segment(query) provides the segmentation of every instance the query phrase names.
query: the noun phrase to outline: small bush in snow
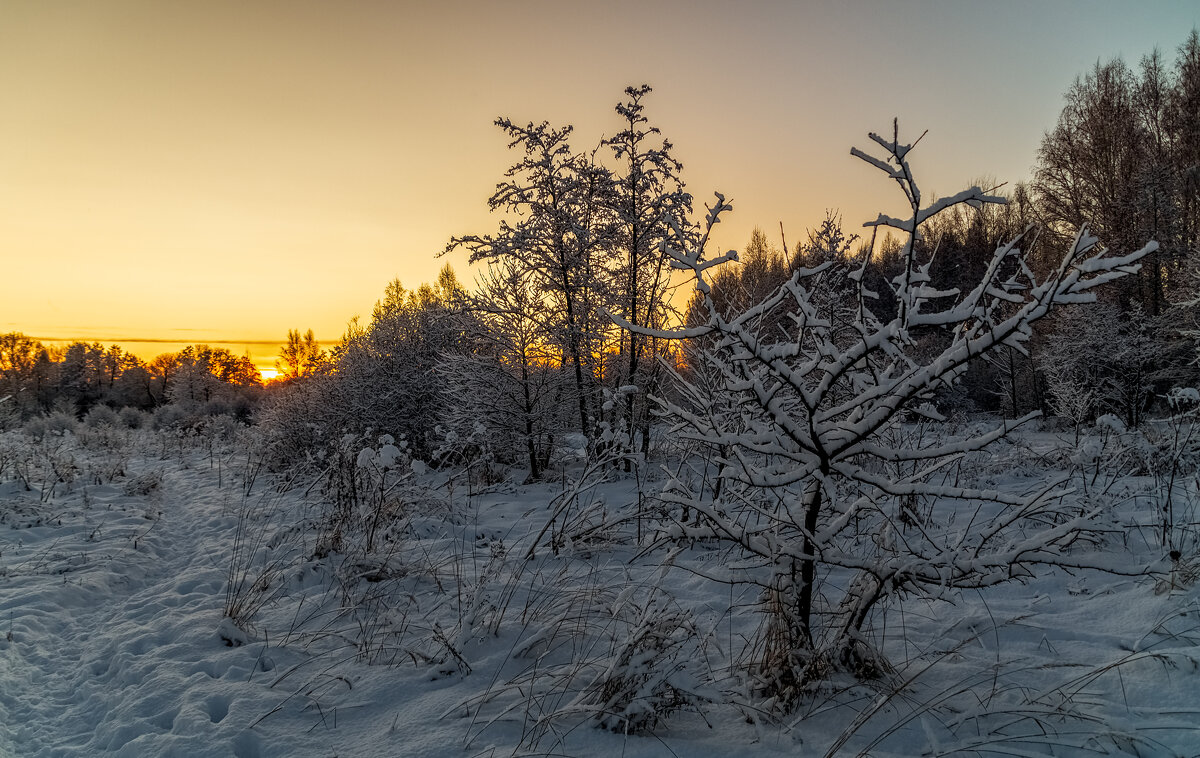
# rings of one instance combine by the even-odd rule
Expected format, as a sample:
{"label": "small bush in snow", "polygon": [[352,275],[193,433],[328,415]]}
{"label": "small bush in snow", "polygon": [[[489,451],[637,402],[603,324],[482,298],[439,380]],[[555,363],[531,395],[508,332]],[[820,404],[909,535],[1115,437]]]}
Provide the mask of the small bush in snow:
{"label": "small bush in snow", "polygon": [[171,403],[156,409],[152,418],[152,427],[156,430],[170,430],[186,428],[192,425],[195,420],[195,414],[183,405]]}
{"label": "small bush in snow", "polygon": [[75,432],[77,428],[77,423],[74,417],[68,413],[61,411],[55,411],[47,415],[32,418],[25,424],[25,432],[36,440],[42,439],[47,435],[71,433]]}
{"label": "small bush in snow", "polygon": [[84,426],[93,429],[104,427],[113,427],[118,425],[118,414],[114,409],[107,405],[99,404],[89,410],[83,419]]}
{"label": "small bush in snow", "polygon": [[132,407],[125,407],[118,413],[118,420],[120,425],[128,429],[138,429],[146,425],[147,420],[147,416],[144,412]]}
{"label": "small bush in snow", "polygon": [[346,433],[324,460],[325,464],[323,493],[328,501],[316,550],[317,555],[340,553],[352,549],[366,555],[375,550],[377,540],[399,516],[403,504],[402,489],[412,476],[411,460],[405,440],[396,440],[389,435],[381,435],[374,441]]}

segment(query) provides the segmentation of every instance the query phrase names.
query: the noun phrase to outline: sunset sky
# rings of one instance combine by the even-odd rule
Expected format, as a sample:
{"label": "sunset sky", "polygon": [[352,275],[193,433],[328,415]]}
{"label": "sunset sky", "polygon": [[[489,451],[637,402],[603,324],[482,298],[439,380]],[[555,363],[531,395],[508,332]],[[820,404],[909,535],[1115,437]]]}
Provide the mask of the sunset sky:
{"label": "sunset sky", "polygon": [[[1177,47],[1200,21],[1200,2],[622,2],[163,2],[6,0],[0,14],[0,332],[16,330],[41,338],[123,342],[145,358],[193,342],[234,343],[267,366],[290,328],[313,329],[323,341],[337,340],[352,315],[366,316],[393,276],[411,286],[433,279],[444,261],[434,257],[454,234],[485,233],[496,227],[485,201],[512,159],[494,118],[575,124],[575,148],[590,148],[620,127],[612,108],[627,85],[648,82],[656,89],[646,102],[651,119],[674,142],[689,188],[700,202],[719,189],[735,204],[716,241],[723,247],[741,247],[757,224],[775,240],[782,220],[792,245],[832,207],[852,230],[880,211],[898,213],[896,190],[848,153],[871,130],[888,130],[895,115],[909,136],[930,130],[912,160],[926,193],[949,195],[985,175],[1010,183],[1028,178],[1041,137],[1055,123],[1065,89],[1095,62],[1120,56],[1132,65],[1157,45],[1171,63]],[[475,278],[462,256],[449,257],[462,280]]]}

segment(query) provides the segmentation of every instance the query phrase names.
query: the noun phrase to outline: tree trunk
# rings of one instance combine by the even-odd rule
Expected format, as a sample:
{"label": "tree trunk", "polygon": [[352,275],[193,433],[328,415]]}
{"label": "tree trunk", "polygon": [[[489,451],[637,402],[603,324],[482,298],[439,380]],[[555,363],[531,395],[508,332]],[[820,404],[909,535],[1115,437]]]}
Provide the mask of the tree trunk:
{"label": "tree trunk", "polygon": [[588,408],[583,371],[580,342],[574,304],[575,294],[571,286],[565,252],[560,249],[560,274],[567,319],[568,335],[568,347],[574,367],[575,378],[578,400],[581,433],[587,438],[590,447],[591,438],[588,420]]}
{"label": "tree trunk", "polygon": [[541,474],[535,441],[534,428],[534,406],[530,390],[530,381],[528,363],[522,358],[521,367],[521,376],[524,406],[524,419],[525,433],[530,469],[529,479],[535,481],[541,479]]}
{"label": "tree trunk", "polygon": [[800,582],[796,606],[797,620],[801,637],[800,642],[811,646],[812,640],[811,623],[816,561],[816,546],[814,540],[821,503],[821,485],[822,477],[818,475],[811,479],[805,488],[803,505],[805,514],[803,545],[803,557],[800,562]]}

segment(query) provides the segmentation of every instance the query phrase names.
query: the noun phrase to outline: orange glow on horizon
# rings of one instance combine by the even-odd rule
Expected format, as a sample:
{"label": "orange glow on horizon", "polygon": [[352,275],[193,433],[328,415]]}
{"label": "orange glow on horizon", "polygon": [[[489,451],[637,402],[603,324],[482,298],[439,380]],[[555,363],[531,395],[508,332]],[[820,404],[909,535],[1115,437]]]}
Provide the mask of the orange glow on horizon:
{"label": "orange glow on horizon", "polygon": [[[178,341],[162,339],[105,338],[101,336],[82,336],[68,339],[40,336],[36,333],[22,332],[52,350],[63,350],[72,342],[99,343],[106,349],[115,345],[145,364],[163,354],[175,354],[190,346],[207,345],[213,348],[225,348],[236,356],[248,357],[265,382],[279,375],[275,363],[284,340],[276,341],[263,340],[251,341],[207,340]],[[18,329],[0,328],[0,333],[11,331],[23,331]]]}

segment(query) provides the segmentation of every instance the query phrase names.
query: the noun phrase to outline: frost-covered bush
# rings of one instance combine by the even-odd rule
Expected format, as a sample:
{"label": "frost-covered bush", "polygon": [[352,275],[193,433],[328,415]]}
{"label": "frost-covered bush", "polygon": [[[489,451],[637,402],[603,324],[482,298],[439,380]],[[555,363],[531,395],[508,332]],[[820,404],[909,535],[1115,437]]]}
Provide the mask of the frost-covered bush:
{"label": "frost-covered bush", "polygon": [[[692,272],[706,321],[677,332],[631,328],[662,339],[705,338],[699,357],[707,385],[679,378],[679,399],[662,404],[678,434],[707,449],[717,468],[715,487],[682,476],[669,483],[662,499],[681,507],[677,522],[665,525],[664,539],[731,542],[744,556],[727,578],[763,587],[764,628],[749,667],[756,691],[774,708],[788,709],[830,671],[841,670],[867,677],[885,674],[889,663],[872,642],[872,622],[894,597],[938,597],[961,588],[982,588],[1029,575],[1039,567],[1060,565],[1137,573],[1141,568],[1088,549],[1106,526],[1093,503],[1073,496],[1062,478],[1019,490],[984,489],[960,480],[956,463],[983,449],[1035,414],[962,439],[920,431],[919,420],[942,420],[931,400],[962,376],[970,361],[1002,348],[1025,351],[1034,323],[1059,306],[1094,301],[1093,289],[1138,270],[1137,261],[1155,247],[1109,257],[1083,229],[1059,261],[1044,275],[1035,274],[1015,240],[999,246],[973,289],[936,290],[917,244],[922,223],[959,202],[976,206],[1001,201],[976,187],[925,205],[897,132],[891,139],[870,135],[885,157],[851,151],[898,183],[911,207],[908,219],[881,216],[867,226],[896,228],[905,234],[900,269],[884,298],[868,286],[873,259],[830,261],[796,271],[780,289],[739,315],[725,316],[712,300],[712,270],[737,254],[705,259],[706,234],[696,245],[680,230],[678,247],[667,251],[677,268]],[[818,305],[827,274],[838,269],[855,287],[848,318],[834,318]],[[729,207],[719,194],[707,220],[709,230]],[[877,315],[878,303],[887,301],[887,315]]]}
{"label": "frost-covered bush", "polygon": [[0,432],[15,428],[19,426],[22,418],[21,412],[14,398],[10,395],[4,395],[0,394]]}
{"label": "frost-covered bush", "polygon": [[197,415],[193,409],[181,404],[172,403],[160,407],[154,411],[151,421],[152,428],[158,431],[183,429],[192,426],[197,419]]}
{"label": "frost-covered bush", "polygon": [[124,407],[118,414],[118,420],[119,424],[128,429],[139,429],[148,424],[148,416],[145,412],[133,407]]}
{"label": "frost-covered bush", "polygon": [[1116,414],[1132,427],[1139,426],[1152,398],[1151,389],[1154,377],[1151,366],[1156,357],[1147,322],[1139,307],[1126,316],[1110,303],[1099,303],[1087,309],[1064,309],[1053,317],[1053,328],[1042,343],[1035,360],[1043,380],[1050,409],[1054,414],[1071,421],[1077,434],[1101,414]]}
{"label": "frost-covered bush", "polygon": [[[498,439],[482,422],[478,421],[468,427],[464,419],[458,417],[459,424],[439,425],[436,429],[440,444],[432,451],[433,459],[441,466],[462,467],[469,483],[487,486],[504,480],[508,466],[521,460],[510,455],[502,440]],[[531,472],[530,479],[534,479]]]}
{"label": "frost-covered bush", "polygon": [[412,459],[405,440],[396,440],[389,435],[380,435],[374,440],[346,433],[323,459],[325,466],[322,492],[326,500],[326,511],[320,529],[316,554],[355,552],[367,557],[376,550],[377,542],[401,516],[405,504],[404,489],[412,474]]}
{"label": "frost-covered bush", "polygon": [[164,473],[163,469],[154,469],[128,479],[123,485],[122,490],[126,495],[146,497],[160,490],[163,483]]}
{"label": "frost-covered bush", "polygon": [[26,433],[36,440],[44,439],[47,435],[73,433],[77,428],[77,423],[73,415],[63,411],[55,411],[44,416],[38,416],[27,421],[24,428]]}
{"label": "frost-covered bush", "polygon": [[283,471],[296,468],[324,468],[322,460],[354,423],[341,409],[347,398],[338,395],[334,381],[322,374],[274,387],[266,394],[256,413],[255,422],[261,433],[262,448],[267,467],[273,471]]}
{"label": "frost-covered bush", "polygon": [[5,458],[15,477],[27,491],[38,491],[41,502],[47,502],[62,490],[69,490],[82,472],[76,452],[78,447],[75,435],[68,432],[49,430],[46,422],[55,420],[53,415],[34,419],[27,424],[26,432],[28,439],[18,441],[1,454]]}
{"label": "frost-covered bush", "polygon": [[235,395],[228,397],[215,399],[203,404],[198,410],[198,414],[209,417],[229,417],[243,423],[249,422],[253,416],[257,403],[250,398],[242,395]]}
{"label": "frost-covered bush", "polygon": [[233,406],[228,400],[222,399],[215,399],[201,405],[198,410],[199,414],[210,417],[217,416],[227,416],[232,414],[233,410]]}
{"label": "frost-covered bush", "polygon": [[103,427],[113,427],[118,425],[119,421],[117,412],[109,406],[100,404],[91,408],[83,418],[83,425],[91,429]]}
{"label": "frost-covered bush", "polygon": [[643,733],[651,730],[667,717],[680,709],[695,708],[708,699],[703,691],[696,661],[693,657],[699,637],[691,615],[662,593],[651,591],[634,602],[631,593],[624,594],[625,605],[615,609],[614,616],[624,623],[608,652],[607,664],[589,684],[580,703],[595,706],[597,726],[619,733]]}
{"label": "frost-covered bush", "polygon": [[1200,515],[1197,511],[1195,474],[1200,468],[1200,431],[1197,427],[1197,420],[1200,415],[1200,390],[1188,387],[1176,387],[1166,394],[1166,402],[1170,412],[1165,419],[1145,425],[1139,432],[1140,451],[1147,471],[1152,476],[1162,543],[1176,561],[1183,554],[1194,556],[1200,549]]}
{"label": "frost-covered bush", "polygon": [[226,414],[218,414],[204,417],[196,425],[196,429],[202,437],[215,441],[227,442],[233,440],[244,425],[234,416]]}

